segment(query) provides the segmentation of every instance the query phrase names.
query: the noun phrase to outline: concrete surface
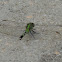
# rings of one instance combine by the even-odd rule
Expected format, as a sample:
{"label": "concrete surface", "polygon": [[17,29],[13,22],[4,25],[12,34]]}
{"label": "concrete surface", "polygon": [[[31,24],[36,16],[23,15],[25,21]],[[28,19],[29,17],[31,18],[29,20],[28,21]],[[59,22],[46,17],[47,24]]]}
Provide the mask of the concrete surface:
{"label": "concrete surface", "polygon": [[[0,62],[62,62],[62,0],[0,0]],[[21,40],[19,40],[20,35],[24,32],[25,28],[25,25],[28,23],[31,22],[35,23],[35,27],[34,27],[36,32],[40,33],[38,34],[34,34],[35,38],[35,39],[31,36],[28,34]]]}

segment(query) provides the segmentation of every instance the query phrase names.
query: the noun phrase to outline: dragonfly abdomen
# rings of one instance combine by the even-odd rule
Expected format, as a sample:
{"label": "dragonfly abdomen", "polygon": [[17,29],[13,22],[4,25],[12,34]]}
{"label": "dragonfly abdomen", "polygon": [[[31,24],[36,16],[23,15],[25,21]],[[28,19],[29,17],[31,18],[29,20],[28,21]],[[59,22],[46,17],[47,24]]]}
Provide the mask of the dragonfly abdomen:
{"label": "dragonfly abdomen", "polygon": [[20,36],[20,40],[25,36],[26,32],[25,32]]}

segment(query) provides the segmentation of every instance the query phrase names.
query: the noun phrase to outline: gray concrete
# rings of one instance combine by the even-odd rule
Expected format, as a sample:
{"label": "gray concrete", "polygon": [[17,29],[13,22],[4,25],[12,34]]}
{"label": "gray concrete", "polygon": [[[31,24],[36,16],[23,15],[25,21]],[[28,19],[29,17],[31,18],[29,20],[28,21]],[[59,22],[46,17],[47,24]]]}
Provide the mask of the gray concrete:
{"label": "gray concrete", "polygon": [[[0,62],[62,62],[62,0],[0,0]],[[40,34],[34,34],[35,38],[35,39],[31,36],[28,34],[21,40],[19,40],[20,35],[24,32],[25,28],[25,25],[28,23],[31,22],[35,23],[35,25],[34,29],[36,29],[35,31]]]}

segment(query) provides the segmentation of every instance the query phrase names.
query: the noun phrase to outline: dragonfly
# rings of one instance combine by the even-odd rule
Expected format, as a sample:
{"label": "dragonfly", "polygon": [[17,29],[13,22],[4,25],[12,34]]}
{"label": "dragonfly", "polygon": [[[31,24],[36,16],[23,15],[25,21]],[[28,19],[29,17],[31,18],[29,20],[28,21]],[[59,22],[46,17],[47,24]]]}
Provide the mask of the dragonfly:
{"label": "dragonfly", "polygon": [[27,34],[29,33],[35,38],[33,35],[33,33],[36,33],[33,29],[35,25],[36,24],[29,22],[31,23],[27,23],[25,31],[20,37],[20,40]]}

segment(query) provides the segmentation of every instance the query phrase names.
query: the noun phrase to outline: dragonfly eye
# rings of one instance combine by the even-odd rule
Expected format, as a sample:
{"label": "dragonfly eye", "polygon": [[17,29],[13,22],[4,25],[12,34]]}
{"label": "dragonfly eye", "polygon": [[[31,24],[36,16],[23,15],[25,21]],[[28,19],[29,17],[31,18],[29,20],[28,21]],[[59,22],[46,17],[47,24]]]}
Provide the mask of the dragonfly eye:
{"label": "dragonfly eye", "polygon": [[33,28],[34,27],[34,23],[32,23]]}

